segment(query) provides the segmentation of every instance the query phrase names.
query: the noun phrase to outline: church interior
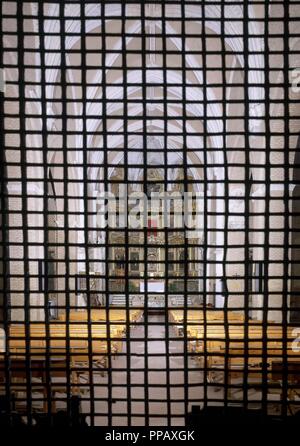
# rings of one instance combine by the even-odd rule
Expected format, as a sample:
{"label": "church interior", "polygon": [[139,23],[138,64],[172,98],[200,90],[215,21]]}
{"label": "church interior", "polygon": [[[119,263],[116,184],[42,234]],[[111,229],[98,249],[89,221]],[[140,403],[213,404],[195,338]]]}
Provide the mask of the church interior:
{"label": "church interior", "polygon": [[1,4],[1,33],[2,39],[0,93],[2,148],[1,152],[0,253],[0,423],[35,425],[60,423],[93,426],[189,426],[210,416],[223,418],[248,416],[280,420],[293,419],[300,415],[300,243],[299,122],[300,64],[299,1],[181,1],[25,1],[4,0]]}

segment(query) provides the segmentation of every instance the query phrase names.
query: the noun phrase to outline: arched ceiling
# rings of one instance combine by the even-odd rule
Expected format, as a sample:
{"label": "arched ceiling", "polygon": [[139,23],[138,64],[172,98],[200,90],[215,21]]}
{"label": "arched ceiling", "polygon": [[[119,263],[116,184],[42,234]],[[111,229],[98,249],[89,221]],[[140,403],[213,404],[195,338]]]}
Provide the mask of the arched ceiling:
{"label": "arched ceiling", "polygon": [[[224,44],[235,65],[244,66],[243,53],[243,13],[241,5],[226,5],[225,15],[228,19],[232,17],[241,18],[240,22],[225,21],[225,32],[229,37],[224,39]],[[217,118],[222,116],[224,111],[220,109],[220,105],[211,103],[220,99],[219,91],[209,84],[215,81],[210,73],[207,85],[206,94],[210,102],[205,114],[214,118],[207,121],[207,133],[209,137],[206,143],[217,150],[223,147],[222,137],[217,134],[222,132],[222,120]],[[71,59],[78,56],[71,53],[72,49],[80,48],[80,23],[78,19],[81,13],[80,5],[66,6],[68,14],[75,18],[66,24],[66,33],[78,33],[78,35],[66,36],[65,47],[70,50],[69,57],[69,64],[76,62]],[[120,99],[120,104],[112,103],[107,109],[107,114],[117,114],[122,104],[122,98],[123,90],[121,77],[115,76],[115,71],[108,68],[105,73],[106,82],[121,85],[118,87],[107,87],[105,95],[115,101]],[[222,17],[220,6],[214,5],[205,5],[205,33],[215,37],[216,48],[220,48],[219,36],[220,32],[220,22],[214,19]],[[201,84],[203,80],[203,66],[199,57],[188,54],[185,59],[186,66],[193,69],[188,73],[186,81],[194,85]],[[101,32],[101,23],[100,16],[102,12],[99,5],[88,4],[84,9],[85,18],[92,18],[86,22],[85,31],[89,33],[96,31]],[[157,17],[157,21],[148,26],[149,42],[149,48],[155,49],[158,41],[150,35],[157,30],[161,30],[161,23],[160,19],[161,9],[159,5],[149,5],[146,16]],[[138,17],[132,19],[125,31],[133,35],[126,38],[126,49],[139,49],[139,34],[141,30],[141,23]],[[173,35],[167,38],[171,49],[180,51],[182,42],[180,36],[180,22],[166,21],[166,32]],[[106,28],[111,32],[118,29],[120,13],[120,5],[114,4],[105,5],[105,13],[109,17],[105,22]],[[171,84],[180,84],[180,73],[173,70],[167,70],[166,76],[168,85],[168,91],[179,102],[182,98],[180,88]],[[101,99],[102,95],[101,83],[102,79],[102,70],[94,70],[93,83],[99,85],[87,87],[86,94],[87,99]],[[189,22],[189,28],[195,26],[201,36],[202,25],[201,20],[202,10],[200,5],[186,5],[185,10],[186,17],[196,17],[195,22]],[[150,55],[147,66],[154,69],[147,72],[147,83],[152,84],[162,82],[162,71],[158,70],[160,63],[156,64],[155,55]],[[127,92],[127,99],[129,99],[141,90],[141,86],[130,86],[132,84],[141,82],[141,71],[132,69],[129,73],[126,81],[129,86]],[[98,119],[89,119],[87,131],[93,133],[86,138],[88,147],[97,147],[97,139],[92,134],[101,131],[101,115]],[[194,121],[195,131],[201,133],[203,129],[201,121],[203,113],[198,104],[190,104],[188,111],[194,117],[198,117],[200,121]],[[119,65],[118,54],[110,53],[106,59],[106,64],[114,68]],[[181,18],[180,6],[172,5],[172,9],[167,7],[166,12],[172,19],[176,17]],[[45,43],[48,48],[54,50],[59,48],[60,42],[56,38],[49,37]],[[59,65],[59,53],[49,54],[49,65]],[[51,20],[47,32],[57,32],[59,28],[59,21]],[[122,48],[122,37],[113,39],[111,49],[117,50]],[[87,114],[97,115],[97,104],[89,103],[86,110]],[[48,13],[54,17],[59,14],[59,5],[51,5]],[[91,162],[101,162],[101,150],[97,150],[92,156]],[[168,110],[168,115],[180,118],[181,113],[171,106]],[[137,16],[135,6],[126,5],[126,11],[128,15]],[[249,31],[254,37],[257,33],[256,22],[249,22]],[[259,43],[258,39],[253,37],[249,42],[249,49],[258,47]],[[144,123],[128,125],[128,131],[138,131]],[[254,67],[261,66],[262,62],[259,55],[255,55],[252,62]],[[249,81],[258,80],[259,72],[252,70]],[[158,123],[151,121],[152,130],[158,132],[161,128]],[[59,69],[52,68],[52,81],[59,75]],[[112,122],[111,131],[118,132],[118,122]],[[159,104],[153,107],[153,114],[161,112]],[[186,46],[187,51],[193,50],[192,45],[192,38]],[[138,105],[133,112],[136,117],[142,110]],[[173,131],[182,124],[174,119]],[[156,86],[152,87],[154,101],[156,98]],[[204,146],[200,135],[197,147]],[[255,17],[250,6],[249,17]],[[115,140],[115,147],[119,146],[117,134]],[[78,147],[82,147],[82,142],[78,140]],[[201,89],[199,88],[199,101],[201,98]],[[254,107],[252,113],[257,113]],[[188,92],[186,99],[190,99]],[[80,114],[80,109],[76,111]]]}
{"label": "arched ceiling", "polygon": [[[212,41],[212,49],[219,51],[226,49],[227,59],[234,67],[244,68],[244,44],[243,37],[245,24],[243,20],[244,12],[240,4],[232,2],[224,8],[225,19],[224,24],[225,37],[221,40],[220,18],[222,13],[220,6],[216,4],[196,5],[185,5],[185,17],[196,19],[188,22],[185,51],[195,51],[193,40],[188,38],[188,32],[202,34],[202,16],[205,11],[205,35],[209,35],[205,45]],[[208,177],[223,171],[216,166],[224,164],[222,149],[224,145],[222,136],[224,111],[221,104],[222,94],[215,74],[206,68],[207,87],[205,93],[209,102],[205,110],[197,103],[187,105],[186,110],[192,119],[186,124],[190,134],[187,138],[186,143],[191,152],[205,145],[214,150],[207,153],[208,161],[215,164],[214,172],[208,169]],[[149,56],[147,62],[147,84],[154,100],[161,97],[160,86],[155,86],[166,78],[168,95],[175,101],[168,107],[167,114],[172,119],[169,129],[175,133],[168,138],[168,150],[182,149],[180,134],[182,130],[182,93],[179,86],[182,81],[182,72],[171,63],[167,70],[159,69],[161,65],[160,54]],[[84,41],[87,48],[94,51],[91,57],[96,57],[100,39],[93,38],[93,32],[100,32],[103,21],[101,17],[103,4],[87,4],[83,5],[77,4],[64,4],[65,14],[70,17],[66,22],[64,47],[68,53],[66,61],[68,66],[78,65],[78,55],[73,50],[80,50],[82,34],[80,18],[84,7],[85,25],[84,33],[90,33]],[[47,67],[47,98],[56,97],[55,82],[60,80],[61,68],[60,37],[50,35],[60,30],[60,4],[44,4],[45,15],[53,19],[44,21],[44,30],[49,36],[45,38],[45,63]],[[117,102],[111,102],[107,108],[107,115],[122,115],[122,70],[112,70],[119,66],[119,55],[108,51],[106,62],[108,67],[105,73],[106,81],[112,85],[106,88],[106,96]],[[87,101],[86,114],[92,118],[86,120],[86,130],[91,133],[86,138],[87,148],[95,149],[89,151],[91,163],[100,164],[103,156],[102,146],[96,133],[102,132],[102,118],[99,104]],[[178,52],[179,58],[182,50],[181,27],[182,8],[173,4],[166,6],[166,14],[171,20],[165,22],[165,30],[170,35],[166,40],[167,48]],[[141,27],[136,5],[126,5],[126,12],[131,19],[126,24],[126,32],[132,35],[126,39],[126,49],[131,50],[138,49]],[[160,5],[149,4],[146,8],[146,16],[158,19],[145,24],[148,36],[146,45],[155,50],[162,43],[151,35],[162,30]],[[186,82],[193,87],[203,83],[203,62],[200,55],[187,54],[185,58],[186,67],[191,68],[186,74]],[[87,99],[102,101],[102,70],[92,69],[89,73],[89,81],[95,84],[86,86],[85,95]],[[126,94],[128,99],[138,97],[142,91],[141,72],[133,63],[126,80],[128,86]],[[105,22],[106,29],[110,31],[120,30],[121,4],[107,3],[104,8],[108,18]],[[147,119],[147,129],[151,126],[153,133],[163,132],[163,121],[159,118],[164,112],[162,104],[157,102],[149,112],[158,119]],[[248,40],[249,50],[263,48],[263,40],[255,37],[260,30],[260,23],[253,20],[248,23]],[[119,134],[122,127],[121,120],[111,118],[108,130],[115,134],[108,139],[112,148],[122,147],[122,139]],[[249,82],[261,83],[261,73],[255,69],[263,66],[263,55],[256,54],[250,60]],[[128,123],[128,131],[140,133],[143,129],[143,121],[138,119]],[[187,99],[201,100],[203,92],[200,86],[197,92],[187,89]],[[262,14],[260,7],[254,8],[249,4],[248,11],[249,17],[254,18]],[[111,41],[111,50],[122,49],[122,37],[117,37]],[[231,80],[226,87],[227,95],[234,95],[229,83],[234,84],[241,73],[233,73]],[[142,105],[132,103],[131,114],[137,117],[142,113]],[[81,118],[82,110],[79,98],[78,103],[74,103],[72,114]],[[49,125],[55,126],[55,118],[61,111],[52,109],[48,106],[48,115],[53,115],[52,125],[49,118]],[[79,130],[73,144],[82,151],[83,141]],[[203,116],[207,116],[206,127],[206,140],[204,145],[203,137],[191,133],[204,133]],[[76,81],[76,70],[71,69],[66,72],[71,83]],[[37,3],[27,3],[24,7],[36,15]],[[139,137],[129,137],[129,147],[138,147]],[[252,107],[249,113],[259,117],[261,113],[258,107]],[[249,94],[259,98],[260,91],[251,88]],[[73,86],[72,97],[77,98],[78,91]],[[206,61],[208,65],[214,56],[208,54]],[[37,30],[37,21],[32,20],[32,28]],[[39,41],[36,37],[35,45],[39,49]],[[196,155],[201,163],[201,151]],[[91,169],[91,175],[95,175],[96,169]],[[118,160],[118,153],[111,162]],[[232,16],[239,21],[231,21]],[[243,78],[239,77],[239,82],[243,82]],[[78,130],[74,121],[74,130]],[[229,156],[238,156],[233,153]]]}

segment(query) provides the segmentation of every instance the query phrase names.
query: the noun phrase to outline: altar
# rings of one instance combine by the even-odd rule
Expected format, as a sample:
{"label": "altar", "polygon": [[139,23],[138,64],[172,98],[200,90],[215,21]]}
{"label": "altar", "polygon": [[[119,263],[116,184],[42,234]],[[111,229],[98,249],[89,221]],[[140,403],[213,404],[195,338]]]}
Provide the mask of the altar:
{"label": "altar", "polygon": [[140,284],[140,292],[145,293],[147,288],[147,292],[158,293],[164,293],[165,291],[165,282],[163,281],[147,281],[147,286],[146,288],[145,285],[145,281],[141,281]]}
{"label": "altar", "polygon": [[[165,281],[147,281],[147,287],[145,286],[145,282],[141,280],[140,285],[140,292],[144,294],[143,301],[147,304],[145,305],[149,312],[154,313],[152,312],[160,313],[165,310]],[[145,291],[147,294],[145,295]]]}

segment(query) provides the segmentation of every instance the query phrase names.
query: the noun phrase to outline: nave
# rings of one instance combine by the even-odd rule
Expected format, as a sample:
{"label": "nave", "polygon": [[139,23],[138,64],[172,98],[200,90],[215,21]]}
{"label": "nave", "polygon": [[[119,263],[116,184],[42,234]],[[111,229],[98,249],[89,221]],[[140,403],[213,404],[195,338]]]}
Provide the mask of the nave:
{"label": "nave", "polygon": [[[129,341],[123,343],[122,356],[118,355],[112,362],[112,369],[110,379],[113,386],[110,393],[112,401],[110,407],[108,401],[95,403],[96,412],[102,412],[102,416],[97,416],[96,424],[107,425],[108,419],[107,414],[111,413],[111,422],[113,426],[128,426],[128,413],[131,417],[130,424],[136,426],[145,426],[147,422],[144,413],[148,413],[150,426],[185,426],[185,416],[186,410],[185,401],[188,397],[190,410],[192,404],[199,404],[203,393],[202,380],[199,374],[199,367],[189,357],[188,373],[185,373],[185,369],[183,354],[183,341],[178,338],[174,328],[169,327],[169,336],[178,339],[167,340],[164,316],[151,314],[148,318],[147,341],[145,341],[145,330],[144,319],[140,319],[140,324],[130,331],[130,367],[128,367],[128,359],[126,353],[129,346]],[[99,377],[99,383],[104,384],[103,388],[95,388],[95,398],[108,398],[107,385],[108,377]],[[84,401],[82,405],[83,411],[86,406]],[[167,350],[169,354],[169,360],[166,355]]]}
{"label": "nave", "polygon": [[[295,327],[285,327],[277,323],[270,323],[266,331],[260,322],[246,318],[240,313],[209,308],[185,309],[170,308],[168,314],[160,309],[146,314],[141,308],[128,310],[115,308],[73,311],[46,325],[34,322],[30,327],[30,357],[26,353],[26,338],[23,324],[13,324],[10,331],[11,373],[10,385],[13,392],[15,408],[25,415],[28,409],[28,377],[22,359],[30,358],[31,382],[31,411],[35,414],[49,412],[53,414],[67,410],[70,394],[80,399],[81,414],[89,425],[108,426],[181,426],[186,424],[188,413],[212,406],[221,408],[246,406],[251,411],[262,411],[265,397],[268,402],[264,409],[270,416],[279,416],[283,410],[282,399],[284,379],[289,383],[288,395],[290,416],[297,413],[300,399],[300,358],[298,350],[292,348]],[[3,357],[1,364],[1,375],[2,387],[6,381]],[[49,338],[48,345],[44,340],[47,330]],[[283,351],[286,355],[286,364],[283,360]],[[283,368],[287,366],[287,376]]]}
{"label": "nave", "polygon": [[66,425],[84,419],[91,426],[188,425],[194,414],[198,422],[205,411],[221,408],[221,416],[234,408],[246,415],[251,409],[264,418],[277,413],[277,422],[299,416],[300,292],[300,139],[299,134],[300,62],[300,1],[222,0],[170,0],[163,2],[34,0],[28,1],[5,0],[1,2],[0,111],[3,148],[0,158],[0,423],[37,425],[37,418],[50,425],[61,419]]}

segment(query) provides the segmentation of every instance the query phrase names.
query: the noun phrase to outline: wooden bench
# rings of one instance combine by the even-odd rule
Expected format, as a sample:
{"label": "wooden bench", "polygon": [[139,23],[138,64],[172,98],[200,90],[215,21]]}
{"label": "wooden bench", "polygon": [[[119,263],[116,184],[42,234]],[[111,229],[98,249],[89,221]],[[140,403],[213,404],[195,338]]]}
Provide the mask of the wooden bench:
{"label": "wooden bench", "polygon": [[186,322],[197,322],[202,323],[205,319],[208,324],[217,321],[221,323],[225,321],[227,316],[227,320],[233,322],[235,321],[240,322],[244,321],[244,314],[231,311],[232,310],[227,310],[225,318],[225,312],[220,310],[215,310],[209,309],[205,310],[201,309],[190,309],[185,312],[181,309],[182,310],[173,310],[173,309],[169,311],[169,317],[171,321],[177,324],[182,324],[186,313]]}
{"label": "wooden bench", "polygon": [[[86,309],[84,310],[74,311],[70,311],[68,315],[68,320],[72,322],[73,321],[77,321],[82,322],[90,320],[93,321],[107,321],[107,315],[110,322],[127,322],[127,309],[111,309],[107,310],[103,308],[98,309],[92,309],[89,313]],[[133,323],[137,322],[140,318],[142,314],[142,310],[138,309],[129,309],[129,322]],[[67,319],[66,313],[59,316],[59,320],[64,321]]]}
{"label": "wooden bench", "polygon": [[[286,381],[292,385],[288,390],[288,398],[292,401],[297,397],[298,399],[300,392],[300,363],[299,358],[297,361],[292,358],[288,358],[286,365],[281,358],[281,360],[274,360],[272,363],[272,369],[271,371],[273,380],[280,383],[282,390],[283,395],[283,388]],[[299,409],[299,406],[296,407],[296,413]]]}
{"label": "wooden bench", "polygon": [[[50,323],[46,326],[42,323],[31,323],[28,328],[23,324],[12,324],[9,329],[8,343],[9,351],[9,383],[6,382],[7,376],[5,368],[5,355],[0,356],[0,383],[3,390],[8,383],[15,392],[27,391],[27,386],[32,384],[33,389],[42,391],[45,400],[50,387],[51,391],[67,391],[67,383],[71,384],[71,393],[77,393],[80,389],[80,376],[100,370],[102,374],[108,367],[109,356],[117,354],[122,348],[122,341],[127,327],[123,324],[110,324],[94,322],[90,324],[84,323]],[[59,385],[52,380],[63,378],[66,382]],[[37,383],[32,383],[31,378],[37,379]]]}
{"label": "wooden bench", "polygon": [[90,353],[94,353],[104,349],[107,351],[111,350],[114,354],[121,350],[122,346],[122,341],[126,330],[126,326],[121,324],[110,324],[106,326],[106,324],[94,323],[90,325],[82,323],[67,324],[61,323],[50,323],[47,328],[45,324],[38,323],[29,325],[29,333],[26,332],[26,327],[22,324],[11,325],[9,332],[9,347],[12,340],[15,346],[26,349],[26,346],[31,349],[36,348],[47,348],[47,344],[50,349],[56,348],[70,350],[79,348],[85,350]]}
{"label": "wooden bench", "polygon": [[295,337],[293,333],[294,327],[288,327],[286,331],[280,324],[276,325],[273,324],[264,329],[261,323],[249,324],[248,328],[243,324],[231,323],[225,328],[224,323],[217,321],[213,324],[205,325],[201,322],[191,325],[187,325],[186,329],[189,345],[189,352],[191,353],[202,362],[206,356],[207,378],[210,383],[216,374],[225,376],[227,373],[227,383],[230,388],[234,379],[246,377],[247,384],[260,386],[263,382],[265,377],[268,383],[274,383],[274,374],[272,371],[273,364],[280,360],[286,351],[288,364],[300,363],[300,353],[292,348]]}
{"label": "wooden bench", "polygon": [[[16,348],[11,353],[9,359],[9,372],[7,377],[7,364],[3,355],[0,356],[0,389],[6,390],[6,385],[9,385],[10,391],[15,395],[26,392],[30,389],[31,395],[34,391],[41,393],[43,397],[43,410],[47,412],[49,396],[52,402],[51,410],[54,411],[56,410],[53,397],[57,393],[67,393],[67,377],[69,372],[70,393],[75,394],[79,393],[79,373],[71,359],[69,367],[67,369],[65,356],[58,353],[49,355],[46,358],[43,350],[35,349],[29,358]],[[65,382],[53,382],[58,378],[63,378]]]}

